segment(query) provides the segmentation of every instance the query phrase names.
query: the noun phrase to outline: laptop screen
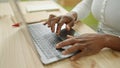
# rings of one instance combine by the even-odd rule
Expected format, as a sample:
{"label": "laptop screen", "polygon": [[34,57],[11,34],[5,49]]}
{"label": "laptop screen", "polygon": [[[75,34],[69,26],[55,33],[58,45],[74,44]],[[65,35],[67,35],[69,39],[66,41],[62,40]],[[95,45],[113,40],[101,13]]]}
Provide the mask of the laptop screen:
{"label": "laptop screen", "polygon": [[13,11],[15,19],[16,19],[16,21],[22,24],[26,22],[25,21],[21,11],[17,0],[9,0],[9,2]]}

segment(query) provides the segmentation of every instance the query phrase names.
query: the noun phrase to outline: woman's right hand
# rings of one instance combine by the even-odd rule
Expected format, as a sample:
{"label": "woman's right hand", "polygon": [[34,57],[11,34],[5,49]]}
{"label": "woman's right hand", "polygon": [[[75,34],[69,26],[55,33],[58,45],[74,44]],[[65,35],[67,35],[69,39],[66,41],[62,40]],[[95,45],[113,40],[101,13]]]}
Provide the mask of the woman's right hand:
{"label": "woman's right hand", "polygon": [[[50,27],[52,32],[55,32],[55,29],[56,29],[56,33],[58,36],[61,30],[61,26],[62,28],[63,24],[66,24],[66,29],[69,31],[76,21],[77,17],[77,13],[73,12],[70,12],[65,15],[57,16],[51,14],[50,16],[49,14],[49,19],[43,24],[46,25],[47,23],[48,27]],[[57,27],[55,28],[55,24],[57,24]]]}

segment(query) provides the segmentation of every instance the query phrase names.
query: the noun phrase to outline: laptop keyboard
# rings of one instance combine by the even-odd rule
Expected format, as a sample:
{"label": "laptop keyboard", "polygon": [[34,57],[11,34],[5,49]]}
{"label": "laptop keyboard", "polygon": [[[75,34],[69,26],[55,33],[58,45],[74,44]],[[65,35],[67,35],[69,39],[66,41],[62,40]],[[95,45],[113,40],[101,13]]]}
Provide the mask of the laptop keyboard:
{"label": "laptop keyboard", "polygon": [[61,51],[57,50],[56,50],[55,46],[58,42],[62,41],[58,36],[57,38],[56,34],[51,32],[50,28],[48,28],[48,27],[43,25],[39,23],[35,24],[32,24],[28,25],[28,28],[32,36],[34,42],[40,49],[48,59],[55,57],[60,57],[61,53]]}

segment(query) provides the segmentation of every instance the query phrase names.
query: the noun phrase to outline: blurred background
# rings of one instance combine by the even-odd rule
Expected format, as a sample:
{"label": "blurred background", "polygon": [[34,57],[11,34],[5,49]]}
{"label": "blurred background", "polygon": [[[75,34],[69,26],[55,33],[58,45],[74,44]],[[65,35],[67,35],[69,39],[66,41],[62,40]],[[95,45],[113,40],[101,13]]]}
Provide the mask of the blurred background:
{"label": "blurred background", "polygon": [[[54,1],[60,5],[68,11],[72,11],[70,10],[72,9],[80,2],[82,1],[80,0],[52,0]],[[93,17],[92,13],[90,13],[87,18],[86,18],[83,20],[81,21],[91,27],[92,29],[96,30],[97,28],[98,23],[96,19]],[[0,2],[7,2],[9,0],[0,0]],[[23,1],[36,1],[34,0],[20,0]]]}

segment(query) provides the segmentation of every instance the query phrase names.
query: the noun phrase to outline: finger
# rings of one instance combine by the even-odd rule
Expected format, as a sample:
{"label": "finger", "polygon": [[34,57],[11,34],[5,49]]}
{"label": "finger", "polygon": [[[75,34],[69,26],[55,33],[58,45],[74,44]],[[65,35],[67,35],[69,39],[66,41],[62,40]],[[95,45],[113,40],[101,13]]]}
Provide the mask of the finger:
{"label": "finger", "polygon": [[76,43],[84,43],[84,45],[89,45],[91,43],[89,43],[84,39],[82,39],[75,37],[71,38],[65,40],[61,42],[56,45],[56,48],[60,48],[65,46],[72,45]]}
{"label": "finger", "polygon": [[76,52],[82,49],[84,46],[80,45],[82,44],[77,43],[75,44],[71,47],[62,52],[63,55],[69,54],[75,52]]}
{"label": "finger", "polygon": [[56,17],[52,19],[54,20],[51,21],[51,29],[53,33],[55,30],[55,25],[58,21],[59,23],[60,17]]}
{"label": "finger", "polygon": [[71,39],[67,39],[61,42],[56,45],[56,48],[60,48],[66,46],[71,45],[78,42],[78,40],[74,38],[69,38]]}
{"label": "finger", "polygon": [[54,32],[55,31],[55,27],[56,21],[52,21],[51,24],[52,22],[51,27],[51,31]]}
{"label": "finger", "polygon": [[65,23],[64,19],[61,19],[58,23],[57,27],[56,34],[59,35],[61,30],[62,25]]}
{"label": "finger", "polygon": [[79,53],[74,56],[73,56],[69,59],[74,60],[76,60],[80,58],[81,57],[89,55],[88,54],[88,52],[91,52],[86,49],[88,48],[84,48],[82,51],[82,52]]}
{"label": "finger", "polygon": [[66,25],[66,29],[69,31],[74,25],[74,21],[72,21]]}
{"label": "finger", "polygon": [[48,27],[51,27],[51,22],[52,18],[57,17],[55,15],[51,14],[50,16],[49,14],[49,18],[48,21],[44,24],[48,24]]}

